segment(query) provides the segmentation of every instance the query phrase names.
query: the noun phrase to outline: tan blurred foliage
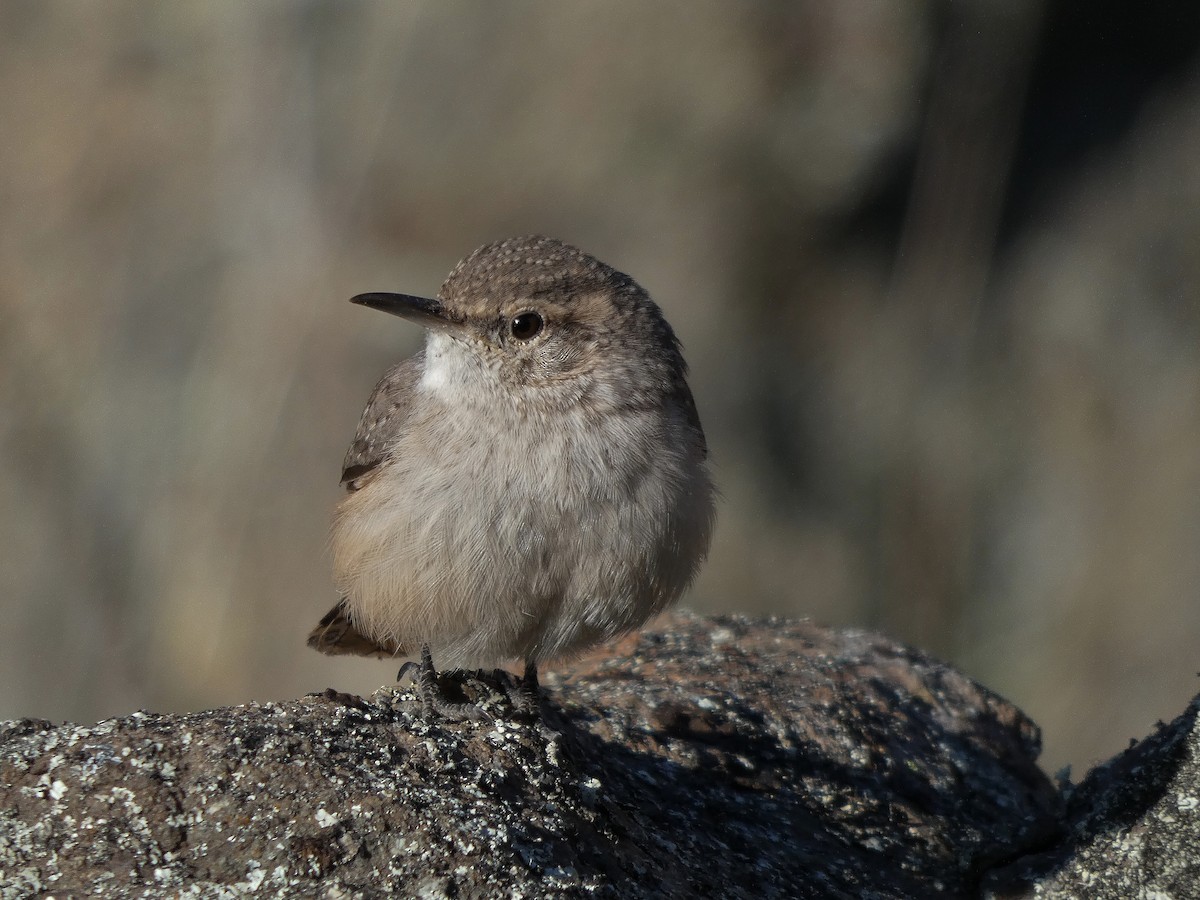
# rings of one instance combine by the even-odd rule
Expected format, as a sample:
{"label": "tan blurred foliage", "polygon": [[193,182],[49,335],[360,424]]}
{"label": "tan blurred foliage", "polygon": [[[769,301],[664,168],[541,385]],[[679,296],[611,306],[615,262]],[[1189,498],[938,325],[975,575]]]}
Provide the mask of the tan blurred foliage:
{"label": "tan blurred foliage", "polygon": [[[1091,762],[1177,712],[1197,688],[1200,628],[1200,72],[1162,88],[1116,143],[1092,155],[1040,199],[1039,216],[1002,246],[996,238],[1041,12],[1039,3],[960,3],[961,28],[939,27],[935,4],[831,3],[259,3],[13,2],[0,5],[0,598],[0,714],[88,720],[137,708],[182,709],[288,696],[329,685],[368,691],[392,675],[390,665],[324,659],[302,647],[305,632],[333,600],[324,543],[343,450],[376,377],[420,340],[414,329],[344,303],[355,292],[392,289],[431,294],[455,260],[487,239],[535,231],[569,239],[636,277],[660,301],[684,342],[724,497],[715,547],[691,602],[702,610],[768,611],[883,629],[952,660],[1022,706],[1046,728],[1048,765]],[[906,155],[915,160],[896,239],[856,216]]]}

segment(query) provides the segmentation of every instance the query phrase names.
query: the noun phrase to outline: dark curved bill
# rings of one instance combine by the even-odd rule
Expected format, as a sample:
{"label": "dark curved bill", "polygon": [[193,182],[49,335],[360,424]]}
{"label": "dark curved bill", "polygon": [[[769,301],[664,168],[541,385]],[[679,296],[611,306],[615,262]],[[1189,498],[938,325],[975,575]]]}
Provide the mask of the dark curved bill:
{"label": "dark curved bill", "polygon": [[445,308],[439,300],[398,293],[377,292],[361,294],[351,298],[350,302],[401,317],[428,327],[444,327],[451,324],[447,317]]}

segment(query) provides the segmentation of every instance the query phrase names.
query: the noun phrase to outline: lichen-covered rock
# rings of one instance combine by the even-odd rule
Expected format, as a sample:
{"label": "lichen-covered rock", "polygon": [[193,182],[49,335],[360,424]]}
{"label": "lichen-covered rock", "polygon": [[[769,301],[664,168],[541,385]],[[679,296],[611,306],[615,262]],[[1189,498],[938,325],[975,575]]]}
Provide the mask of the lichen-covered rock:
{"label": "lichen-covered rock", "polygon": [[83,727],[25,720],[0,725],[0,896],[152,896],[361,897],[958,897],[975,893],[987,867],[1045,843],[1059,822],[1058,794],[1036,766],[1037,730],[1018,710],[942,664],[879,637],[780,620],[702,619],[682,614],[545,680],[548,691],[544,723],[516,719],[501,696],[485,701],[494,719],[478,722],[428,721],[411,691],[386,688],[361,703],[331,696],[181,715],[136,714]]}
{"label": "lichen-covered rock", "polygon": [[1048,852],[1027,857],[996,873],[989,880],[989,898],[1016,897],[1101,900],[1187,900],[1200,897],[1200,728],[1197,720],[1200,704],[1198,697],[1181,716],[1108,762],[1093,769],[1082,783],[1068,791],[1065,837]]}

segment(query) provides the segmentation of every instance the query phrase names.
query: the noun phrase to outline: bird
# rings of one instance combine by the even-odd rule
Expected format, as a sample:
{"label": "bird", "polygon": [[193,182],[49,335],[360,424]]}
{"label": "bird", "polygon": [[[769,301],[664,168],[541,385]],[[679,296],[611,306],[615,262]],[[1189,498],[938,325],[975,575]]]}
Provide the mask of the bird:
{"label": "bird", "polygon": [[534,234],[492,242],[472,252],[454,267],[434,298],[394,293],[360,293],[350,302],[416,323],[426,330],[424,349],[387,370],[369,398],[343,463],[341,482],[346,492],[334,515],[331,541],[335,584],[341,598],[310,633],[307,644],[322,653],[421,658],[400,670],[415,671],[425,707],[453,716],[465,711],[440,691],[437,673],[525,662],[519,686],[525,697],[538,698],[538,665],[572,657],[633,630],[680,599],[708,554],[715,518],[715,490],[709,470],[707,444],[688,381],[680,343],[658,306],[635,280],[564,241]]}

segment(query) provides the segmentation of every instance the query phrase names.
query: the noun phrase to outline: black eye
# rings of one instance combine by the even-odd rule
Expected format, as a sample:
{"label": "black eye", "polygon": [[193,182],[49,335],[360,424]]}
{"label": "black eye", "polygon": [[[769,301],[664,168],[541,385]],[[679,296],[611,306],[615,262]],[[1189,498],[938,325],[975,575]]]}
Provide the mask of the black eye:
{"label": "black eye", "polygon": [[523,312],[513,317],[510,323],[510,331],[514,338],[523,341],[529,340],[539,334],[545,324],[542,318],[537,312]]}

